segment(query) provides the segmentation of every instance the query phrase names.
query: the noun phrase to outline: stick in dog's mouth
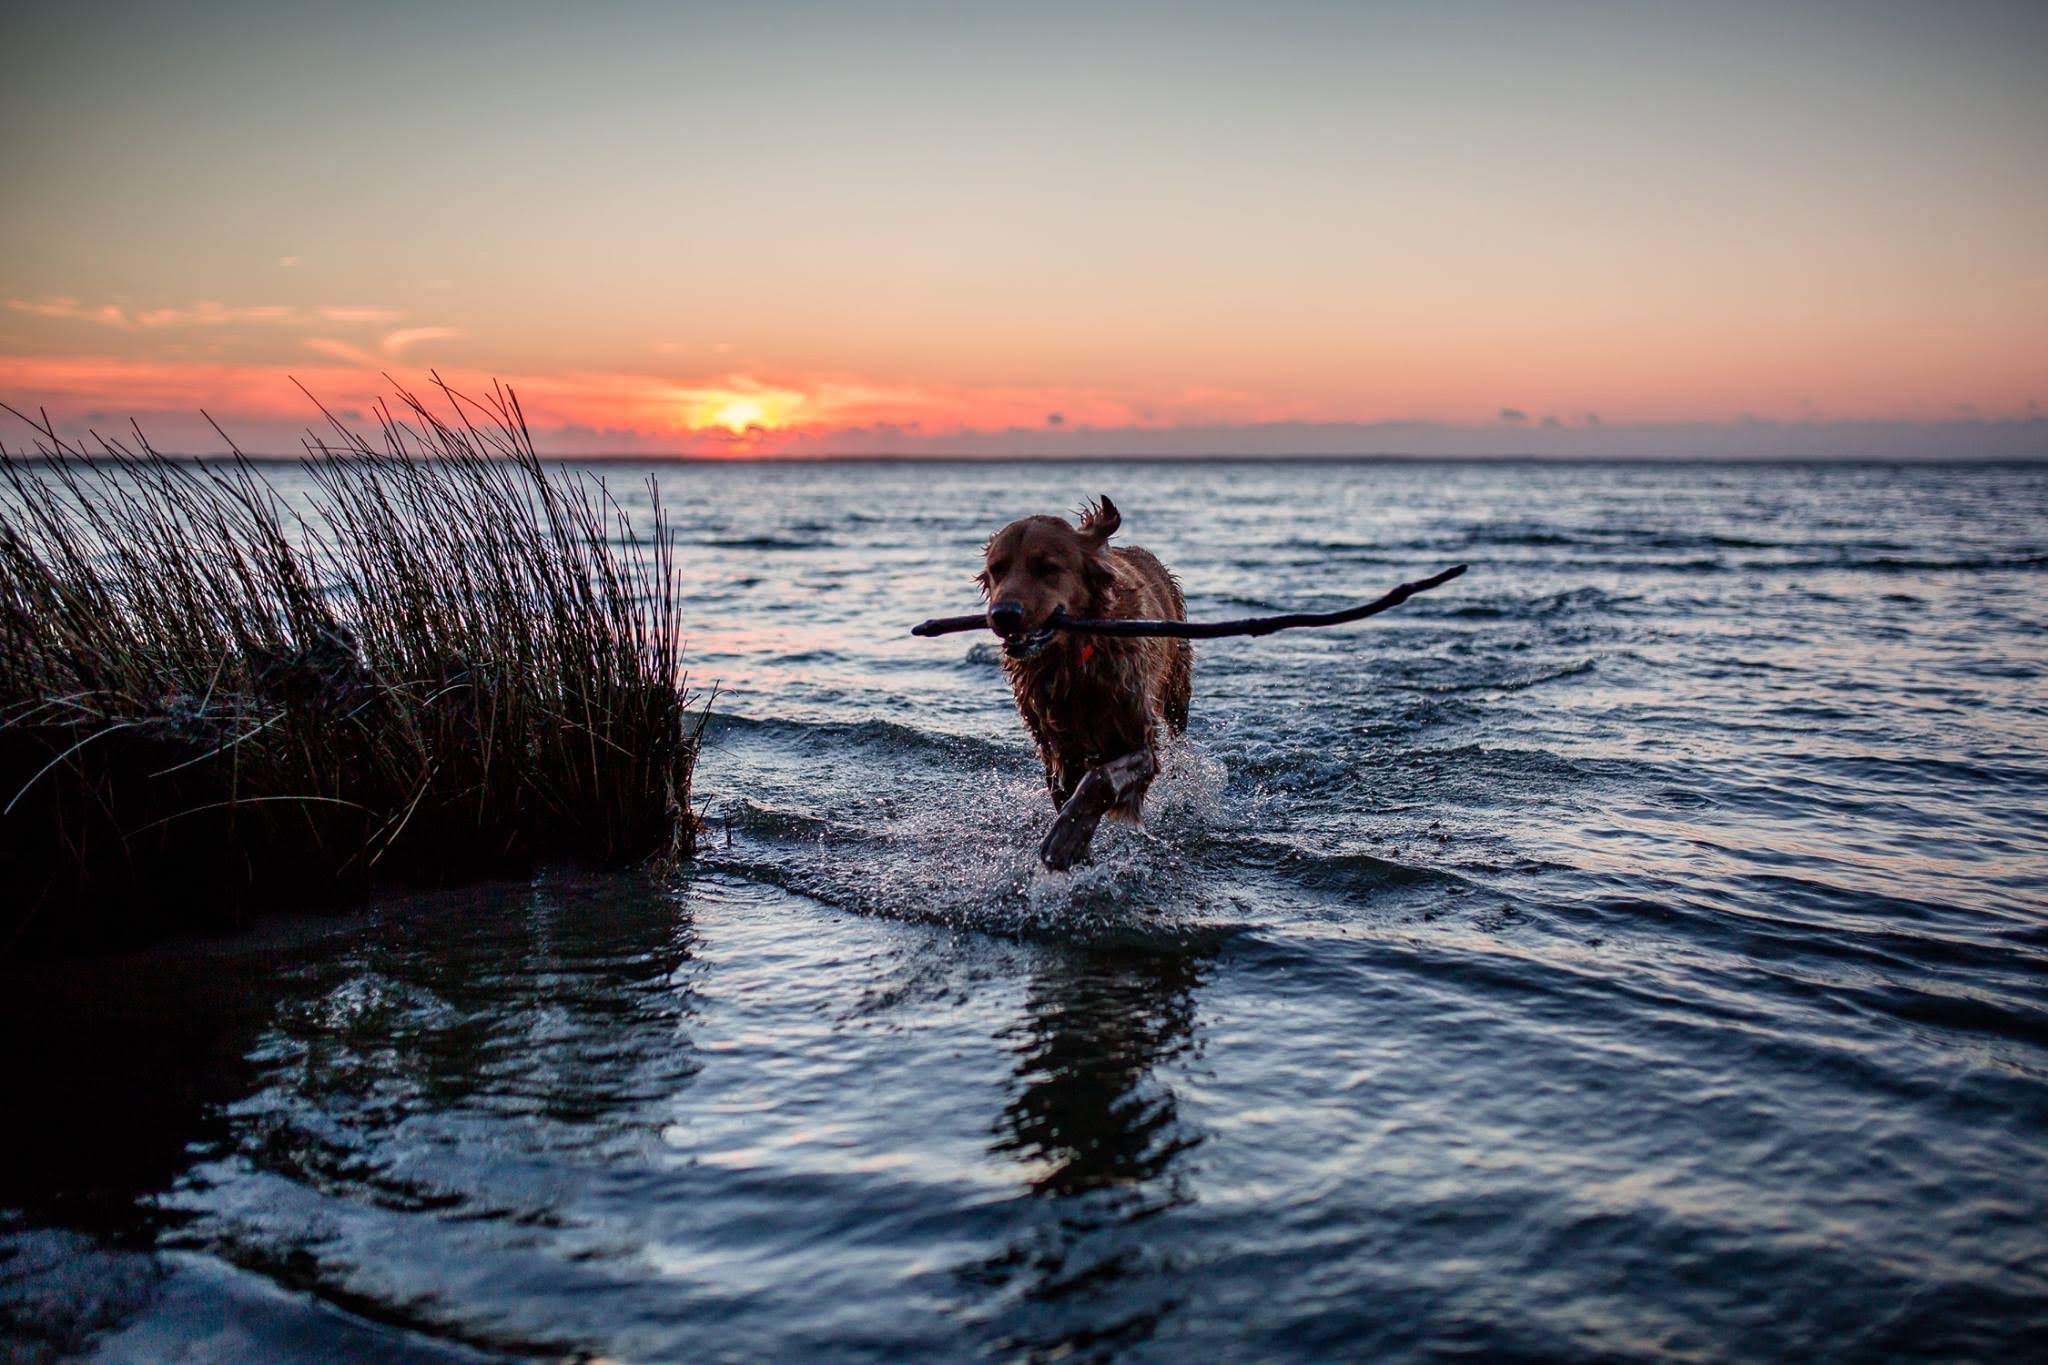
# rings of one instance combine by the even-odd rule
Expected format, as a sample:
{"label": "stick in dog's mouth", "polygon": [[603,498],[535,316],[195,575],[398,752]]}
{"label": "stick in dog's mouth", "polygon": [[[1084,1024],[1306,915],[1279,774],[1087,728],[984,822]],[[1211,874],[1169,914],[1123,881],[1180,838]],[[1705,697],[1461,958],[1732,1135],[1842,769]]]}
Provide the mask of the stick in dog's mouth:
{"label": "stick in dog's mouth", "polygon": [[1056,627],[1050,624],[1038,630],[1004,640],[1003,649],[1011,658],[1026,659],[1034,657],[1050,644],[1056,633]]}
{"label": "stick in dog's mouth", "polygon": [[1042,652],[1050,643],[1065,623],[1066,617],[1063,609],[1057,607],[1039,629],[1005,639],[1002,645],[1006,654],[1015,659],[1030,659]]}
{"label": "stick in dog's mouth", "polygon": [[[1005,644],[1011,654],[1026,658],[1042,649],[1049,635],[1056,630],[1117,636],[1210,639],[1237,636],[1261,636],[1288,629],[1333,626],[1365,619],[1400,605],[1415,594],[1433,589],[1466,573],[1467,565],[1459,564],[1424,579],[1402,584],[1371,602],[1331,612],[1299,613],[1216,622],[1196,622],[1179,619],[1069,619],[1057,611],[1042,629]],[[911,635],[925,638],[992,627],[986,611],[963,615],[930,619],[911,628]]]}

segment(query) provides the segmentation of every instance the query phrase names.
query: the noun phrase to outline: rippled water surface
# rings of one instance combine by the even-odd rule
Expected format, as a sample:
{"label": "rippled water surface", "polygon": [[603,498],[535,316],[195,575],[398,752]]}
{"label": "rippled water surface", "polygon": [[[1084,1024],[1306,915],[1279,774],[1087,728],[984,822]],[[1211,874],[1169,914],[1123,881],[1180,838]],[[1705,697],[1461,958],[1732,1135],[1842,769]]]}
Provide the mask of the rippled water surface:
{"label": "rippled water surface", "polygon": [[[700,867],[677,877],[578,874],[386,901],[364,914],[16,979],[0,1323],[26,1350],[87,1348],[108,1359],[593,1357],[659,1359],[1523,1357],[2012,1357],[2048,1343],[2048,468],[1235,464],[675,466],[658,471],[692,589],[695,679],[720,685],[699,780],[711,832]],[[1002,521],[1104,492],[1181,577],[1198,617],[1338,606],[1457,561],[1469,576],[1365,626],[1199,645],[1193,726],[1139,831],[1107,826],[1093,867],[1054,876],[1031,860],[1049,805],[985,636],[911,640],[912,621],[971,608],[978,545]]]}

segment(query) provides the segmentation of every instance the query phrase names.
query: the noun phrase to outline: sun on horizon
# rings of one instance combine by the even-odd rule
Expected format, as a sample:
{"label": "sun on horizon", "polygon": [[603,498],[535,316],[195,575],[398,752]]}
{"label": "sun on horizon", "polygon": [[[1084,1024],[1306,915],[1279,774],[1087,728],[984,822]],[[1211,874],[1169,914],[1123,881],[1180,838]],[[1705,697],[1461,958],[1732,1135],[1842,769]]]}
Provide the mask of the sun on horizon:
{"label": "sun on horizon", "polygon": [[[1699,6],[1495,5],[1481,23],[1455,6],[1282,4],[1142,15],[1116,7],[947,7],[931,14],[826,6],[661,6],[644,13],[533,12],[498,51],[455,9],[410,14],[408,91],[489,90],[491,99],[362,99],[332,75],[393,60],[381,29],[301,6],[254,27],[214,0],[101,14],[92,6],[18,5],[7,32],[16,75],[0,91],[16,194],[0,211],[0,399],[76,433],[136,417],[168,450],[218,452],[205,412],[251,448],[288,454],[310,415],[299,384],[348,406],[379,393],[383,376],[517,387],[537,441],[554,454],[1355,455],[2038,457],[2048,454],[2048,66],[2048,5],[1998,0],[1943,7],[1765,6],[1736,20]],[[114,187],[148,212],[79,216]],[[121,99],[77,101],[78,73]]]}
{"label": "sun on horizon", "polygon": [[681,425],[689,434],[716,435],[735,443],[788,429],[805,403],[805,396],[797,391],[766,388],[757,389],[719,388],[688,391],[681,399]]}

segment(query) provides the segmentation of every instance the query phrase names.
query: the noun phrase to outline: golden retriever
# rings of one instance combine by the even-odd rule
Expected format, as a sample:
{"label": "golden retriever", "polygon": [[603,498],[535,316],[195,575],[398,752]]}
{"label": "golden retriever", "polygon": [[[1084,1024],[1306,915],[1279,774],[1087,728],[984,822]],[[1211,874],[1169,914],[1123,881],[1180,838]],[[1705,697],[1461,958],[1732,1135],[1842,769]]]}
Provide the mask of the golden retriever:
{"label": "golden retriever", "polygon": [[1119,511],[1106,495],[1083,509],[1078,526],[1056,516],[1034,515],[1011,523],[989,538],[977,582],[986,601],[989,626],[1004,640],[1004,665],[1020,713],[1038,748],[1058,817],[1039,851],[1046,867],[1062,871],[1087,856],[1096,826],[1105,815],[1137,822],[1147,789],[1159,769],[1160,726],[1177,735],[1188,724],[1194,652],[1186,639],[1103,636],[1057,630],[1054,617],[1186,619],[1179,583],[1156,556],[1141,548],[1108,546],[1120,523]]}

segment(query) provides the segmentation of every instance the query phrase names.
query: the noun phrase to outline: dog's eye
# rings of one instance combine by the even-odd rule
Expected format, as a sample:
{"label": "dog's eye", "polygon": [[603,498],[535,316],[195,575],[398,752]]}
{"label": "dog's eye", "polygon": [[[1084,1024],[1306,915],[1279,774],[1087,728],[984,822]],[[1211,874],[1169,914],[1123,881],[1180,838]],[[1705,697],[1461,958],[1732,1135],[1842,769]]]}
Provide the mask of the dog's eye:
{"label": "dog's eye", "polygon": [[988,566],[989,575],[996,578],[1000,578],[1007,574],[1009,566],[1009,561],[1005,559],[998,559]]}
{"label": "dog's eye", "polygon": [[1032,573],[1041,578],[1050,578],[1056,576],[1060,571],[1060,565],[1049,561],[1036,561],[1032,566]]}

